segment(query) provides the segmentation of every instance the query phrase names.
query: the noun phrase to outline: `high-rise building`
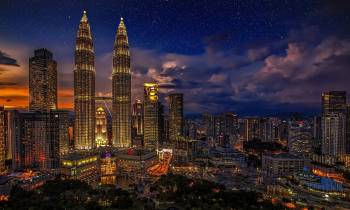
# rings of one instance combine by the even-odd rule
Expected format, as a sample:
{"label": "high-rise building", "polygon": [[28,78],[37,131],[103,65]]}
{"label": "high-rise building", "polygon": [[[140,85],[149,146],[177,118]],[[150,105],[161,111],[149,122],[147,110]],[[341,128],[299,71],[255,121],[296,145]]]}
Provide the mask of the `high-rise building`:
{"label": "high-rise building", "polygon": [[136,131],[136,135],[141,136],[143,135],[143,105],[141,101],[142,100],[136,100],[136,101],[133,105],[132,122],[132,126]]}
{"label": "high-rise building", "polygon": [[171,142],[175,141],[178,137],[183,135],[184,120],[183,117],[183,94],[179,93],[174,93],[169,95],[169,137]]}
{"label": "high-rise building", "polygon": [[69,134],[69,111],[65,110],[55,110],[53,113],[55,114],[51,116],[55,117],[54,118],[58,123],[58,128],[59,150],[59,154],[62,155],[66,154],[68,153],[70,149]]}
{"label": "high-rise building", "polygon": [[57,108],[57,64],[53,57],[52,53],[46,49],[39,49],[34,51],[34,57],[29,58],[29,109],[33,111],[46,111]]}
{"label": "high-rise building", "polygon": [[311,124],[306,121],[295,121],[291,120],[289,123],[288,132],[288,144],[289,154],[295,155],[298,156],[306,156],[312,153],[312,129]]}
{"label": "high-rise building", "polygon": [[214,129],[215,131],[214,126],[214,116],[209,113],[204,113],[203,115],[203,119],[204,129],[206,134],[207,140],[209,140],[213,138],[214,136],[214,132],[215,134]]}
{"label": "high-rise building", "polygon": [[346,141],[345,130],[346,122],[345,115],[342,113],[330,113],[323,116],[322,119],[322,154],[337,157],[346,153]]}
{"label": "high-rise building", "polygon": [[321,154],[322,135],[322,117],[320,116],[314,116],[313,121],[313,142],[312,144],[314,152],[318,154]]}
{"label": "high-rise building", "polygon": [[347,104],[346,113],[346,153],[349,154],[350,154],[350,104]]}
{"label": "high-rise building", "polygon": [[6,151],[5,144],[5,118],[4,107],[2,106],[0,106],[0,174],[4,172],[5,170],[5,159],[6,161],[5,152]]}
{"label": "high-rise building", "polygon": [[279,131],[280,119],[273,117],[270,117],[266,118],[262,118],[260,121],[260,139],[264,142],[273,142],[279,140]]}
{"label": "high-rise building", "polygon": [[258,117],[249,117],[245,119],[244,124],[244,134],[243,132],[244,140],[246,141],[250,141],[254,139],[259,139],[261,135],[260,134],[260,121]]}
{"label": "high-rise building", "polygon": [[336,157],[346,153],[347,141],[346,143],[347,138],[346,117],[347,116],[346,93],[345,91],[330,91],[322,93],[322,125],[321,129],[322,131],[322,135],[321,150],[322,154],[328,155]]}
{"label": "high-rise building", "polygon": [[344,91],[328,91],[330,92],[326,92],[322,93],[322,114],[325,115],[331,113],[337,112],[338,113],[344,113],[345,115],[346,109],[346,92]]}
{"label": "high-rise building", "polygon": [[112,83],[113,107],[112,123],[113,135],[113,146],[118,147],[131,147],[131,84],[130,61],[130,56],[128,40],[126,28],[123,21],[123,18],[121,18],[117,31],[114,44],[113,59]]}
{"label": "high-rise building", "polygon": [[96,111],[96,134],[95,132],[96,139],[96,143],[97,147],[101,147],[106,146],[108,145],[107,128],[107,122],[106,113],[103,107],[98,107]]}
{"label": "high-rise building", "polygon": [[145,83],[144,86],[144,146],[147,148],[152,149],[156,149],[158,148],[159,138],[159,125],[158,118],[159,120],[158,113],[158,85],[154,83]]}
{"label": "high-rise building", "polygon": [[6,109],[4,111],[4,128],[5,150],[5,154],[6,160],[10,160],[12,159],[13,145],[13,140],[12,142],[13,136],[13,122],[14,110],[10,110]]}
{"label": "high-rise building", "polygon": [[59,143],[60,128],[59,124],[60,113],[56,111],[52,110],[53,111],[40,113],[36,112],[32,112],[14,111],[13,122],[13,143],[14,141],[13,150],[13,169],[15,170],[34,169],[42,171],[54,171],[59,169],[59,162],[60,156],[59,151],[60,141]]}
{"label": "high-rise building", "polygon": [[74,75],[74,102],[75,120],[74,129],[75,149],[82,150],[87,150],[95,148],[95,78],[94,55],[94,50],[92,36],[86,12],[84,12],[80,22],[76,40]]}
{"label": "high-rise building", "polygon": [[163,145],[165,142],[165,138],[166,134],[165,129],[165,121],[164,116],[165,118],[164,110],[164,106],[159,100],[158,105],[158,137],[158,143],[159,145]]}

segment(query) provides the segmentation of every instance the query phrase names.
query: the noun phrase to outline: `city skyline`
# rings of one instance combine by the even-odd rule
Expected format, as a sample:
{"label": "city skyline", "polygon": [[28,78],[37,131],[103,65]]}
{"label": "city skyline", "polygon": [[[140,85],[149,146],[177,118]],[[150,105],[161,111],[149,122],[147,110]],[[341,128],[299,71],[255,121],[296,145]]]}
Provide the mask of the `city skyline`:
{"label": "city skyline", "polygon": [[[158,4],[138,5],[133,10],[145,12],[140,14],[131,9],[136,2],[120,1],[121,9],[111,9],[102,3],[81,4],[75,3],[56,3],[61,12],[59,16],[55,10],[45,20],[39,19],[44,7],[40,5],[30,5],[34,10],[14,18],[12,12],[14,7],[19,8],[27,5],[15,1],[2,3],[0,17],[5,20],[1,30],[0,43],[1,49],[0,102],[6,106],[28,106],[28,58],[34,49],[45,47],[53,53],[57,62],[58,82],[58,107],[73,109],[73,76],[71,71],[73,67],[72,52],[74,45],[74,36],[81,13],[84,9],[88,11],[96,45],[96,95],[111,95],[112,91],[110,86],[112,59],[112,45],[118,20],[123,17],[130,33],[132,85],[132,102],[143,97],[143,82],[155,82],[159,84],[160,99],[172,92],[183,92],[186,103],[185,113],[197,113],[206,111],[216,113],[222,110],[234,111],[244,115],[259,115],[297,111],[312,113],[319,112],[320,94],[325,91],[334,90],[350,91],[346,78],[348,74],[349,42],[347,38],[348,33],[349,17],[345,13],[348,4],[338,1],[330,6],[327,2],[273,3],[260,5],[253,2],[244,3],[223,1],[198,5],[192,2],[178,4],[174,1],[162,1]],[[277,10],[288,6],[287,14],[283,14]],[[174,14],[171,9],[173,5],[182,14]],[[196,7],[193,17],[185,14]],[[14,21],[23,21],[23,27],[14,27],[19,23]],[[26,37],[21,36],[20,30],[27,30]],[[293,20],[288,14],[295,14],[299,17]],[[205,17],[199,13],[204,11],[211,15]],[[169,24],[170,20],[179,24]],[[114,3],[105,1],[106,5]],[[271,12],[263,13],[264,9]]]}
{"label": "city skyline", "polygon": [[151,210],[220,209],[224,210],[241,209],[350,209],[350,85],[348,81],[350,73],[350,1],[342,0],[233,1],[229,0],[210,1],[150,0],[108,0],[85,2],[67,1],[51,2],[42,0],[32,1],[13,0],[0,3],[0,61],[0,209],[144,209]]}

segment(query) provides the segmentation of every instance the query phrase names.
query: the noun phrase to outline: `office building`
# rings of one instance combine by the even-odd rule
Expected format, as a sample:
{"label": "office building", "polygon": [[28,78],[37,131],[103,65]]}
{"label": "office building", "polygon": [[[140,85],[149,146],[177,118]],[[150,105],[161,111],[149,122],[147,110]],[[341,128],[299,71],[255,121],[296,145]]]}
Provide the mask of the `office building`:
{"label": "office building", "polygon": [[330,92],[326,92],[322,93],[322,114],[325,115],[329,114],[330,113],[341,113],[345,114],[346,110],[346,92],[344,91],[328,91]]}
{"label": "office building", "polygon": [[113,153],[110,153],[109,152],[101,154],[100,159],[100,171],[101,183],[104,184],[110,184],[114,185],[116,181],[116,158]]}
{"label": "office building", "polygon": [[304,166],[308,164],[306,160],[297,156],[285,153],[280,153],[282,154],[270,155],[263,155],[262,158],[262,170],[266,175],[271,176],[277,177],[284,176],[291,176],[296,173],[303,171]]}
{"label": "office building", "polygon": [[97,155],[86,153],[82,153],[74,152],[76,153],[71,153],[66,155],[61,158],[61,166],[60,171],[63,178],[83,181],[95,187],[100,179],[100,173],[99,158]]}
{"label": "office building", "polygon": [[51,109],[57,109],[57,64],[53,57],[52,53],[46,49],[39,49],[34,51],[34,57],[29,58],[29,110],[36,111],[47,111]]}
{"label": "office building", "polygon": [[60,134],[60,117],[61,113],[52,110],[47,113],[14,111],[13,122],[13,137],[12,141],[14,142],[13,149],[13,170],[19,170],[32,169],[41,171],[56,172],[59,168],[60,150],[60,144],[59,140]]}
{"label": "office building", "polygon": [[184,120],[183,117],[183,94],[179,93],[174,93],[169,95],[169,138],[171,142],[175,141],[178,137],[183,135]]}
{"label": "office building", "polygon": [[60,156],[66,154],[70,151],[69,132],[69,111],[67,110],[60,110],[58,109],[53,112],[54,113],[56,114],[52,115],[57,122],[59,127],[57,128],[59,129],[58,133],[59,137],[59,152]]}
{"label": "office building", "polygon": [[322,154],[337,157],[346,153],[346,118],[344,114],[343,113],[339,113],[333,112],[335,113],[329,113],[323,116],[322,119],[322,144],[321,151],[322,149]]}
{"label": "office building", "polygon": [[121,19],[117,31],[114,44],[113,59],[112,84],[112,92],[113,98],[112,107],[113,109],[112,114],[113,146],[118,147],[131,147],[131,84],[130,61],[130,54],[129,49],[128,38],[126,28],[122,17]]}
{"label": "office building", "polygon": [[98,107],[96,111],[96,127],[95,131],[96,145],[98,147],[103,147],[108,145],[107,128],[107,118],[106,113],[103,107]]}
{"label": "office building", "polygon": [[289,129],[288,134],[289,132],[288,141],[288,146],[289,154],[306,157],[312,153],[312,128],[310,124],[306,121],[295,121],[291,120],[289,123]]}
{"label": "office building", "polygon": [[132,126],[135,130],[136,132],[134,133],[138,136],[142,136],[143,134],[143,105],[141,101],[142,100],[136,100],[136,101],[133,105],[132,122]]}
{"label": "office building", "polygon": [[0,106],[0,173],[1,175],[4,171],[5,173],[5,163],[6,157],[5,136],[5,111],[3,106]]}
{"label": "office building", "polygon": [[86,12],[84,12],[79,25],[76,40],[74,74],[74,102],[75,120],[74,129],[75,149],[80,150],[89,150],[95,148],[95,78],[94,55],[94,50],[92,36]]}
{"label": "office building", "polygon": [[158,101],[158,85],[154,83],[145,83],[144,86],[144,146],[149,149],[156,149],[158,148],[159,140],[159,130]]}

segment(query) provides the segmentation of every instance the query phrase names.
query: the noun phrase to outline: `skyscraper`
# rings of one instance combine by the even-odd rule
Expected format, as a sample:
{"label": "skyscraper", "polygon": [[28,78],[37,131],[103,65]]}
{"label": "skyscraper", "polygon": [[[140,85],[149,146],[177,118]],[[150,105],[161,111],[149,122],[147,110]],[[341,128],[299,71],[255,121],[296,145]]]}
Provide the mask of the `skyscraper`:
{"label": "skyscraper", "polygon": [[87,16],[85,10],[80,22],[76,40],[74,75],[74,99],[75,121],[74,128],[75,148],[79,150],[87,150],[95,148],[95,78],[94,55],[93,41]]}
{"label": "skyscraper", "polygon": [[136,100],[136,101],[133,105],[133,113],[132,115],[133,121],[132,125],[134,129],[135,127],[136,133],[136,135],[143,135],[143,105],[141,101],[142,100]]}
{"label": "skyscraper", "polygon": [[346,110],[346,92],[344,91],[328,91],[330,92],[326,92],[322,93],[322,113],[323,115],[336,112],[338,113],[340,112],[345,114]]}
{"label": "skyscraper", "polygon": [[113,59],[112,82],[113,107],[112,124],[113,141],[113,146],[118,147],[131,147],[131,85],[130,62],[130,56],[127,33],[126,28],[123,21],[123,18],[121,18],[117,31],[114,44]]}
{"label": "skyscraper", "polygon": [[157,149],[159,141],[159,126],[158,119],[159,121],[158,110],[158,85],[154,83],[145,83],[144,86],[144,145],[146,148],[153,149]]}
{"label": "skyscraper", "polygon": [[322,154],[328,155],[336,157],[345,154],[346,150],[346,134],[345,129],[346,122],[345,115],[341,113],[338,113],[334,112],[323,116],[322,121]]}
{"label": "skyscraper", "polygon": [[305,121],[297,121],[291,120],[290,122],[289,120],[288,133],[288,145],[289,153],[293,155],[301,156],[305,156],[309,155],[312,151],[312,128],[309,122]]}
{"label": "skyscraper", "polygon": [[5,152],[6,151],[5,144],[5,118],[4,107],[2,106],[0,106],[0,174],[4,172],[5,170],[5,159],[6,161]]}
{"label": "skyscraper", "polygon": [[52,53],[46,49],[39,49],[34,51],[34,57],[29,58],[29,109],[35,111],[46,111],[57,108],[57,64],[53,57]]}
{"label": "skyscraper", "polygon": [[61,114],[54,110],[42,113],[32,112],[14,111],[13,122],[13,139],[14,145],[12,162],[13,160],[13,169],[15,170],[34,169],[42,171],[47,171],[58,170],[60,157],[59,150],[60,121],[59,119]]}
{"label": "skyscraper", "polygon": [[178,137],[183,135],[183,128],[184,124],[183,115],[183,94],[179,93],[174,93],[169,95],[169,137],[171,142],[175,141]]}
{"label": "skyscraper", "polygon": [[103,107],[98,107],[96,111],[96,146],[99,147],[106,146],[108,145],[107,130],[107,122],[106,113]]}
{"label": "skyscraper", "polygon": [[347,113],[346,100],[346,91],[330,91],[322,93],[322,137],[321,150],[322,154],[330,155],[336,157],[346,153],[346,132],[346,117]]}
{"label": "skyscraper", "polygon": [[68,153],[70,148],[69,141],[69,111],[59,109],[61,110],[56,110],[52,112],[56,114],[50,116],[55,118],[53,119],[58,122],[58,128],[59,150],[59,154],[62,155],[66,154]]}

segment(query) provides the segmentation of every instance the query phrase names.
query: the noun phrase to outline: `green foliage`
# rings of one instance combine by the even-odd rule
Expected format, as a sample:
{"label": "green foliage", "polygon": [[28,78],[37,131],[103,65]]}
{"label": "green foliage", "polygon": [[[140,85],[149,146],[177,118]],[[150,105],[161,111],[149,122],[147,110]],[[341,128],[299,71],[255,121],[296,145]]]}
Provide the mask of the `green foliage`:
{"label": "green foliage", "polygon": [[[52,180],[35,190],[28,191],[16,186],[12,189],[9,201],[0,203],[1,209],[23,209],[44,210],[75,209],[88,210],[111,209],[155,209],[153,199],[140,199],[126,191],[118,189],[111,185],[100,186],[96,189],[94,189],[86,183],[74,180]],[[267,209],[271,210],[281,208],[273,205],[270,201],[263,200],[261,194],[256,192],[236,191],[228,190],[222,185],[205,180],[191,179],[178,175],[171,174],[163,176],[151,186],[155,195],[154,200],[169,207],[174,207],[168,209],[208,210],[255,209]]]}
{"label": "green foliage", "polygon": [[179,209],[196,209],[200,210],[209,209],[280,209],[276,206],[272,205],[272,203],[268,201],[260,201],[262,197],[261,194],[255,192],[237,191],[228,190],[222,185],[203,180],[193,179],[189,179],[183,176],[177,175],[168,175],[160,178],[160,180],[155,183],[153,187],[157,193],[157,199],[162,202],[174,202]]}
{"label": "green foliage", "polygon": [[107,206],[100,205],[101,202],[105,204],[112,204],[109,206],[114,209],[130,209],[133,205],[133,199],[129,193],[120,189],[116,189],[112,187],[103,187],[98,189],[94,189],[90,186],[87,183],[75,180],[54,180],[46,182],[42,187],[32,191],[28,191],[16,186],[11,190],[10,199],[6,204],[9,209],[47,209],[51,210],[66,209],[80,209],[84,210],[93,209],[104,209],[109,207]]}

